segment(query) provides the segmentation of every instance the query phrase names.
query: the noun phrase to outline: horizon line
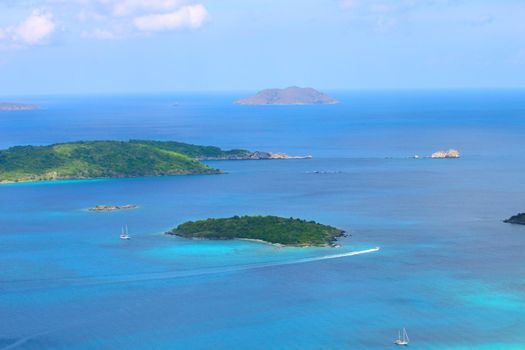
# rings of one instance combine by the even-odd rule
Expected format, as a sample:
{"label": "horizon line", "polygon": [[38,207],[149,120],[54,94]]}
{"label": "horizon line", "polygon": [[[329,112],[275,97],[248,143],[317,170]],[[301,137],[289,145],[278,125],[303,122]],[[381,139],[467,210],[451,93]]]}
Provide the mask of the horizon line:
{"label": "horizon line", "polygon": [[[186,94],[204,95],[207,94],[240,94],[255,93],[262,90],[276,88],[274,87],[264,87],[266,88],[252,89],[211,90],[169,90],[159,91],[134,91],[122,92],[114,91],[98,92],[94,91],[78,92],[62,92],[40,93],[9,94],[9,95],[0,94],[0,99],[4,100],[0,102],[9,102],[4,99],[15,98],[51,97],[84,96],[125,96],[148,95],[163,95]],[[423,92],[438,91],[512,91],[525,90],[525,86],[521,87],[429,87],[406,87],[397,88],[393,87],[377,88],[318,88],[306,85],[301,87],[309,87],[320,91],[337,93],[350,92],[402,92],[419,91]],[[289,85],[292,86],[300,86],[298,85]],[[277,87],[280,88],[287,88],[285,87]]]}

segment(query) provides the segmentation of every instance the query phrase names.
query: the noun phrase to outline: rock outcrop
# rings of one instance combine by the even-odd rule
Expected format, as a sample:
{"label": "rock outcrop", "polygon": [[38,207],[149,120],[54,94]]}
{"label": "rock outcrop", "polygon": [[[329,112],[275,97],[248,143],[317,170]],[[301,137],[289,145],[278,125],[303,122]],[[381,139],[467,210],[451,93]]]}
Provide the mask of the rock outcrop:
{"label": "rock outcrop", "polygon": [[133,204],[130,204],[126,205],[121,205],[123,206],[117,205],[98,205],[92,208],[87,209],[90,211],[98,212],[103,211],[111,211],[120,210],[133,209],[137,208],[137,205]]}
{"label": "rock outcrop", "polygon": [[460,158],[460,152],[454,149],[451,149],[447,151],[440,151],[436,152],[431,155],[431,158],[437,159],[448,158]]}
{"label": "rock outcrop", "polygon": [[515,215],[508,219],[503,221],[506,223],[516,224],[525,225],[525,213],[520,213],[516,215]]}
{"label": "rock outcrop", "polygon": [[26,110],[32,110],[37,108],[37,106],[35,105],[29,104],[9,103],[4,102],[0,102],[0,111],[7,111]]}

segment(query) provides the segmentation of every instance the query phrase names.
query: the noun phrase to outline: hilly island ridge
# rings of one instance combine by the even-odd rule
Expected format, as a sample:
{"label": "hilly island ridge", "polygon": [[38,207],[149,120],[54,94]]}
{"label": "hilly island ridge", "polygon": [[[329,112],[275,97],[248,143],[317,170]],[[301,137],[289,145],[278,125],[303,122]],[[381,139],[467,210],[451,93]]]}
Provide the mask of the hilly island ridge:
{"label": "hilly island ridge", "polygon": [[267,89],[260,91],[254,96],[235,101],[235,104],[242,105],[297,105],[320,104],[335,104],[339,102],[331,97],[312,88],[303,88],[295,86],[292,86],[284,89]]}
{"label": "hilly island ridge", "polygon": [[184,175],[199,174],[220,174],[223,170],[212,168],[200,161],[204,160],[254,160],[300,158],[292,157],[282,153],[260,152],[253,152],[241,149],[227,150],[212,146],[203,146],[173,141],[129,140],[131,141],[81,141],[40,146],[17,146],[4,150],[0,150],[0,183],[106,178],[119,178],[149,176]]}

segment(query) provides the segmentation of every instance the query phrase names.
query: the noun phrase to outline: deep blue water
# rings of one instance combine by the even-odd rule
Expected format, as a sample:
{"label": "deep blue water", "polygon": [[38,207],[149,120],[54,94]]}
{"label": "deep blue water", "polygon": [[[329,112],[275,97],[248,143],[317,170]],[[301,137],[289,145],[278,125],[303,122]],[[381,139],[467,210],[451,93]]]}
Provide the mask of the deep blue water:
{"label": "deep blue water", "polygon": [[[224,175],[168,177],[5,185],[0,185],[0,349],[391,349],[399,328],[406,326],[415,349],[525,349],[525,227],[503,224],[501,220],[525,209],[525,91],[508,91],[390,91],[334,93],[343,103],[331,106],[232,106],[237,94],[203,95],[40,97],[21,99],[41,104],[43,108],[35,111],[0,112],[0,149],[19,144],[42,144],[83,139],[144,139],[177,140],[218,146],[314,155],[313,160],[209,162],[227,171]],[[162,233],[185,220],[240,214],[268,214],[314,219],[349,231],[340,248],[283,248],[243,241],[220,242],[188,241]],[[414,154],[424,155],[452,147],[463,152],[460,160],[409,159]],[[107,213],[92,213],[84,210],[93,205],[137,203],[140,209]],[[326,260],[321,257],[380,246],[380,252]],[[133,238],[127,243],[118,239],[120,226],[127,223]]]}

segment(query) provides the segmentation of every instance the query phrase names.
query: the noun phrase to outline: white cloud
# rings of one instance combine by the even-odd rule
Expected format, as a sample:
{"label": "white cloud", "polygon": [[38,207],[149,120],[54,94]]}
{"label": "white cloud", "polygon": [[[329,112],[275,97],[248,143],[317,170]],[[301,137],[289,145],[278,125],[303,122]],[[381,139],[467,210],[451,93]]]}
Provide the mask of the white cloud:
{"label": "white cloud", "polygon": [[393,18],[384,16],[380,16],[376,21],[375,26],[375,30],[378,32],[385,33],[389,31],[393,28],[398,24],[398,22],[397,18]]}
{"label": "white cloud", "polygon": [[138,12],[161,12],[172,11],[180,5],[180,0],[121,0],[115,2],[112,9],[113,15],[118,16],[128,16],[134,14]]}
{"label": "white cloud", "polygon": [[35,11],[35,12],[18,24],[0,29],[0,42],[4,48],[18,48],[22,46],[27,46],[43,44],[47,42],[56,29],[56,25],[51,14]]}
{"label": "white cloud", "polygon": [[340,6],[352,19],[362,21],[367,21],[376,32],[385,33],[389,32],[397,27],[401,24],[408,14],[421,10],[426,10],[431,9],[437,11],[446,6],[450,6],[457,3],[460,0],[397,0],[393,1],[389,0],[337,0]]}
{"label": "white cloud", "polygon": [[107,16],[106,16],[95,11],[93,10],[83,9],[76,15],[77,19],[83,22],[99,22],[107,20]]}
{"label": "white cloud", "polygon": [[513,64],[521,65],[525,63],[525,48],[518,51],[513,55],[512,55],[508,61],[509,62]]}
{"label": "white cloud", "polygon": [[[209,17],[207,10],[204,5],[194,0],[13,0],[0,0],[0,6],[8,1],[7,11],[17,8],[13,13],[19,13],[26,7],[31,11],[31,6],[44,10],[28,12],[28,17],[8,26],[0,27],[0,48],[15,48],[46,44],[58,29],[57,23],[61,23],[60,28],[71,35],[83,38],[110,39],[121,39],[134,36],[144,32],[157,32],[172,31],[185,28],[200,28]],[[59,18],[57,22],[51,12]]]}
{"label": "white cloud", "polygon": [[455,3],[459,0],[398,0],[394,1],[388,0],[338,0],[341,7],[346,8],[355,8],[359,7],[363,8],[367,8],[371,10],[378,9],[381,11],[385,11],[387,12],[411,9],[422,6],[435,6],[450,5]]}
{"label": "white cloud", "polygon": [[134,24],[136,28],[142,31],[153,32],[170,31],[185,27],[192,28],[200,28],[208,17],[208,13],[203,5],[197,4],[198,5],[184,6],[176,11],[168,13],[148,15],[136,17],[134,20]]}
{"label": "white cloud", "polygon": [[493,22],[494,20],[493,16],[489,15],[482,15],[475,18],[468,22],[475,26],[481,26],[489,24]]}
{"label": "white cloud", "polygon": [[385,14],[391,13],[395,12],[398,8],[396,6],[392,4],[377,3],[375,4],[370,5],[370,12],[374,13]]}
{"label": "white cloud", "polygon": [[340,0],[339,2],[341,7],[344,9],[350,9],[354,8],[359,4],[358,0]]}
{"label": "white cloud", "polygon": [[34,13],[17,26],[14,31],[13,39],[27,45],[33,45],[40,44],[46,41],[55,30],[56,26],[50,14],[44,14]]}
{"label": "white cloud", "polygon": [[99,28],[95,28],[95,29],[83,31],[82,33],[82,37],[109,40],[119,39],[121,36],[118,34],[112,31],[104,29]]}

